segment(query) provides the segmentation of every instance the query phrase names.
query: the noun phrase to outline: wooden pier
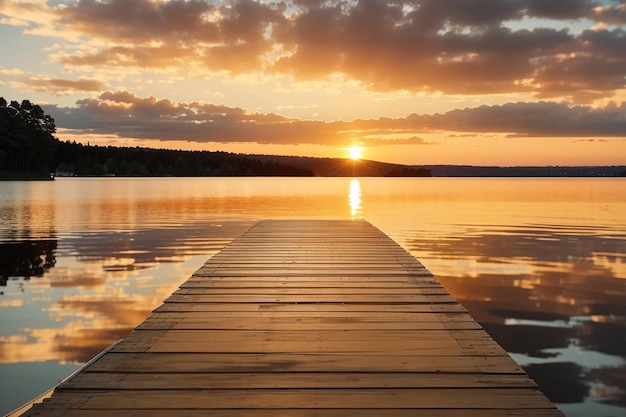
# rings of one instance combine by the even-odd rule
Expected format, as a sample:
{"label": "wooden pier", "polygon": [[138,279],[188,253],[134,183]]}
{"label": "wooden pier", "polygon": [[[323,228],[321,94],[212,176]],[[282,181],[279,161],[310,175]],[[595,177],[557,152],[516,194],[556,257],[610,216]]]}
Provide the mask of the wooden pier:
{"label": "wooden pier", "polygon": [[256,417],[316,416],[320,417],[499,416],[563,416],[504,350],[460,306],[421,263],[367,221],[289,220],[261,221],[214,256],[127,337],[57,389],[51,397],[27,412],[26,416],[105,416],[162,417],[169,416]]}

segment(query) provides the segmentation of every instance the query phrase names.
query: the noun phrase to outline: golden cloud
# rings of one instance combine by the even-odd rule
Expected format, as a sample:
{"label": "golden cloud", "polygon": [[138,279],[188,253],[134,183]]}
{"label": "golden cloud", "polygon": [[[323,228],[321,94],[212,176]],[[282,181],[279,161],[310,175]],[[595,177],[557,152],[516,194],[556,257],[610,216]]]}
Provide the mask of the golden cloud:
{"label": "golden cloud", "polygon": [[[440,2],[421,0],[403,2],[294,0],[276,3],[241,0],[215,2],[195,1],[108,0],[104,1],[81,1],[53,6],[40,2],[0,2],[0,14],[5,19],[28,19],[31,33],[48,28],[73,43],[77,51],[52,57],[69,68],[89,69],[93,67],[136,71],[167,70],[180,75],[198,77],[208,73],[223,72],[234,74],[262,72],[292,76],[300,80],[315,80],[339,73],[359,82],[371,91],[403,91],[454,94],[531,93],[538,97],[563,98],[570,102],[585,103],[598,98],[613,96],[615,91],[626,87],[626,31],[621,27],[626,15],[624,4],[602,5],[592,0],[572,0],[565,2],[478,0],[473,1],[455,0]],[[604,28],[576,33],[567,29],[541,28],[511,29],[506,23],[519,22],[526,18],[548,19],[564,27],[586,18]]]}

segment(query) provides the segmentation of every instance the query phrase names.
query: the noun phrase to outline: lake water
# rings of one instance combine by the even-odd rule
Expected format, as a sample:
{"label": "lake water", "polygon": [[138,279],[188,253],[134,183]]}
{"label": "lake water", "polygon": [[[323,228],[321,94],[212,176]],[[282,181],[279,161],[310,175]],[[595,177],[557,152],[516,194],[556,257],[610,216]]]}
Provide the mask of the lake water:
{"label": "lake water", "polygon": [[60,178],[52,182],[0,182],[0,411],[4,414],[48,389],[116,340],[123,338],[207,259],[258,220],[266,218],[365,218],[419,258],[502,346],[520,363],[567,416],[626,416],[626,179],[360,178],[202,178],[184,179]]}

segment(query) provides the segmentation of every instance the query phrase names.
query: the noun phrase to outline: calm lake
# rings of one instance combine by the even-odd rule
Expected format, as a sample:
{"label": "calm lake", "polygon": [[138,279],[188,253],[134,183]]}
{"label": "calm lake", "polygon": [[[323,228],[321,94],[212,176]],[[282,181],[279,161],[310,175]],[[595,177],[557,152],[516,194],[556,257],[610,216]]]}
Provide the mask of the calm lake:
{"label": "calm lake", "polygon": [[60,178],[50,182],[0,182],[0,414],[6,413],[48,389],[116,340],[124,337],[213,254],[261,218],[364,218],[386,233],[424,263],[446,287],[533,378],[567,416],[626,416],[626,178],[587,179],[509,178],[171,178],[144,179],[100,178],[88,179]]}

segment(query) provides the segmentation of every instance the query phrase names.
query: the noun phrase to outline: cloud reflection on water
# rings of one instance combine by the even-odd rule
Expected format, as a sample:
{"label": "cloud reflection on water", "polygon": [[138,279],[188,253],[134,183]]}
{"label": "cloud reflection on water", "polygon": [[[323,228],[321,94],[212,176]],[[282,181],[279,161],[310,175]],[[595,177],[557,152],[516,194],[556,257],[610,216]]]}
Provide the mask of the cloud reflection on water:
{"label": "cloud reflection on water", "polygon": [[11,278],[6,282],[1,307],[10,308],[10,315],[17,318],[13,323],[14,328],[3,328],[0,337],[0,363],[33,362],[56,360],[62,363],[77,363],[86,362],[106,346],[125,336],[148,316],[153,308],[158,305],[209,256],[215,253],[251,224],[244,222],[222,222],[190,225],[177,228],[149,229],[124,232],[76,233],[42,245],[21,244],[22,252],[15,250],[15,245],[0,245],[3,258],[9,249],[12,255],[28,260],[38,256],[52,257],[55,261],[44,273],[31,279],[25,293],[21,278]]}
{"label": "cloud reflection on water", "polygon": [[526,369],[552,401],[559,403],[579,403],[590,397],[607,404],[626,407],[626,313],[626,231],[617,228],[601,227],[568,227],[541,224],[512,227],[488,225],[456,226],[454,232],[434,239],[407,238],[409,250],[420,253],[420,258],[493,337]]}

